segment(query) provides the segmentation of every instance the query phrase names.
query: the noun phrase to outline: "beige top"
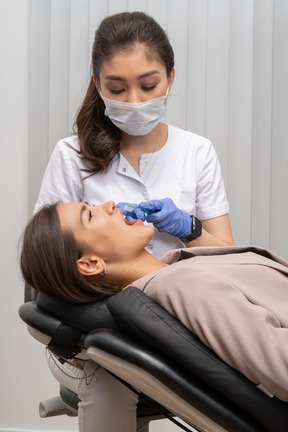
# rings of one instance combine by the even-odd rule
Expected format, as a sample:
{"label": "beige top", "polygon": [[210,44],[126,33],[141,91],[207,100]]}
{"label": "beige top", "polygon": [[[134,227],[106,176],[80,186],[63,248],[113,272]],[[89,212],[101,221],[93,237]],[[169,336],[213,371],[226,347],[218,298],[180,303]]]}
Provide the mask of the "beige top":
{"label": "beige top", "polygon": [[206,247],[188,248],[184,250],[197,256],[179,261],[181,250],[173,250],[164,255],[161,260],[172,265],[139,279],[132,284],[143,291],[177,318],[194,333],[223,360],[241,372],[252,381],[281,399],[288,402],[288,263],[273,253],[261,248],[244,247]]}

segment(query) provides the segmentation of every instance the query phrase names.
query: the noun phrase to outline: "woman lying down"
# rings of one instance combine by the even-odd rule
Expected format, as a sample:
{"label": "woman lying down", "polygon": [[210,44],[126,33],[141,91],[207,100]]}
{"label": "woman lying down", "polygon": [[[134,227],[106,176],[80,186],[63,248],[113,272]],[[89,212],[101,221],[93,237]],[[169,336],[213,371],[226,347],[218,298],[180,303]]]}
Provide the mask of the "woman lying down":
{"label": "woman lying down", "polygon": [[288,263],[271,252],[260,248],[238,247],[209,247],[187,248],[185,252],[191,252],[191,258],[180,260],[181,250],[177,249],[167,253],[159,260],[144,250],[153,236],[154,228],[138,220],[133,224],[126,222],[113,200],[102,205],[92,206],[81,203],[67,203],[44,207],[31,219],[24,233],[21,260],[21,269],[26,282],[41,292],[74,302],[91,302],[105,296],[111,296],[132,284],[143,291],[177,318],[194,333],[223,360],[241,372],[249,379],[283,401],[288,401]]}

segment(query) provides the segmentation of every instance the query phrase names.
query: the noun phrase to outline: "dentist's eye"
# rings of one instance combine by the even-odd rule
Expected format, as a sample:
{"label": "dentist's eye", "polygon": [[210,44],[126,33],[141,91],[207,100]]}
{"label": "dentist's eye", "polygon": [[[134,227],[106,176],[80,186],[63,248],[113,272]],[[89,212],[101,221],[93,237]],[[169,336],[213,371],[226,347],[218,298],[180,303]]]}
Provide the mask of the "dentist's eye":
{"label": "dentist's eye", "polygon": [[110,89],[110,91],[112,94],[119,95],[123,93],[124,91],[124,89]]}
{"label": "dentist's eye", "polygon": [[155,85],[147,86],[143,86],[142,89],[146,92],[148,92],[154,90],[156,88],[157,84],[153,84]]}

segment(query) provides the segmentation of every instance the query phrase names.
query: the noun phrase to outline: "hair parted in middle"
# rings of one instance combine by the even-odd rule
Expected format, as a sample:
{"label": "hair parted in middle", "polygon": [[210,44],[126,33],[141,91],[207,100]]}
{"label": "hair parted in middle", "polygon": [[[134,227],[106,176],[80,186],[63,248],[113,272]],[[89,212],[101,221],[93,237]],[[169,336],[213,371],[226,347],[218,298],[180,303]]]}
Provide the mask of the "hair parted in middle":
{"label": "hair parted in middle", "polygon": [[99,75],[103,62],[118,53],[143,48],[148,59],[156,58],[165,66],[168,80],[174,65],[174,52],[165,32],[159,24],[150,16],[142,12],[125,12],[105,17],[96,31],[92,51],[92,59],[91,68],[92,76],[86,94],[75,121],[74,132],[78,135],[80,142],[80,154],[89,167],[85,171],[91,175],[108,171],[115,157],[119,155],[121,132],[104,113],[105,105],[94,84],[93,79],[93,74],[99,82]]}

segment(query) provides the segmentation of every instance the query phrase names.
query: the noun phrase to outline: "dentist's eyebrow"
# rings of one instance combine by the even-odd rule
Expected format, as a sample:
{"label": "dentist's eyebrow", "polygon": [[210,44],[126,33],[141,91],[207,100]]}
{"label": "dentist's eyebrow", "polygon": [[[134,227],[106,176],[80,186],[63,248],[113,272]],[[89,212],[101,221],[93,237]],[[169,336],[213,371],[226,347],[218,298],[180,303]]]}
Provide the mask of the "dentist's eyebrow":
{"label": "dentist's eyebrow", "polygon": [[126,81],[123,77],[112,75],[107,75],[105,78],[105,80],[109,80],[120,81]]}
{"label": "dentist's eyebrow", "polygon": [[80,222],[83,226],[84,222],[84,212],[86,211],[87,207],[85,204],[81,206],[80,213]]}
{"label": "dentist's eyebrow", "polygon": [[[146,73],[142,74],[138,77],[136,78],[139,80],[150,76],[155,74],[159,74],[160,72],[156,70],[153,70]],[[126,79],[120,76],[112,75],[107,75],[105,78],[105,80],[109,80],[122,81],[126,81]]]}
{"label": "dentist's eyebrow", "polygon": [[139,76],[138,79],[139,80],[143,78],[145,78],[155,74],[159,74],[160,72],[156,70],[152,70],[152,71],[145,73]]}

